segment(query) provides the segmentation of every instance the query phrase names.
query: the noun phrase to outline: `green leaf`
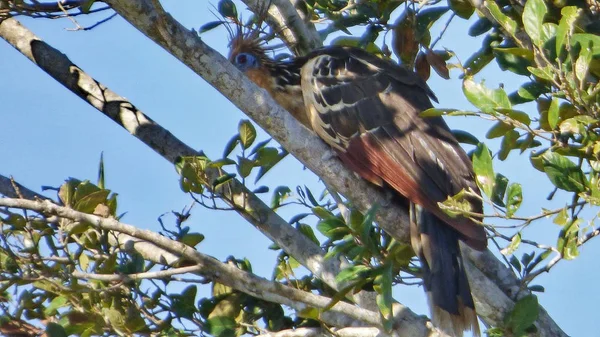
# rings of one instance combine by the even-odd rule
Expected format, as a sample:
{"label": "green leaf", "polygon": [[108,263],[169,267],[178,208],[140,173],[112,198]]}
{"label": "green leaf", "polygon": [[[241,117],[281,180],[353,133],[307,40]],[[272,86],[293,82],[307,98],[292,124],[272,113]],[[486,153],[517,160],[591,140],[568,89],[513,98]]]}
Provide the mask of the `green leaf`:
{"label": "green leaf", "polygon": [[260,186],[252,191],[255,194],[268,193],[270,189],[268,188],[270,187],[266,186],[262,185],[264,186]]}
{"label": "green leaf", "polygon": [[233,317],[223,316],[218,316],[207,319],[204,327],[209,334],[216,337],[236,337],[235,328],[236,330],[237,325]]}
{"label": "green leaf", "polygon": [[566,52],[565,41],[567,36],[571,35],[574,28],[575,22],[578,16],[578,11],[577,7],[573,6],[567,6],[562,8],[561,13],[561,18],[558,27],[556,35],[556,55],[562,59],[563,52]]}
{"label": "green leaf", "polygon": [[199,233],[187,233],[181,238],[181,242],[191,247],[194,247],[204,240],[205,236],[203,234]]}
{"label": "green leaf", "polygon": [[533,54],[530,50],[519,48],[493,48],[495,58],[501,70],[507,70],[519,75],[529,76],[530,72],[528,71],[528,67],[532,65]]}
{"label": "green leaf", "polygon": [[495,58],[494,56],[493,49],[489,45],[485,45],[479,50],[470,56],[465,63],[464,66],[468,71],[468,74],[472,76],[478,73]]}
{"label": "green leaf", "polygon": [[86,0],[81,4],[80,9],[82,13],[87,14],[89,13],[92,6],[96,0]]}
{"label": "green leaf", "polygon": [[47,324],[46,329],[45,331],[48,337],[68,337],[68,336],[64,328],[60,325],[56,323],[52,322],[51,322]]}
{"label": "green leaf", "polygon": [[583,221],[580,219],[576,219],[568,222],[561,230],[558,240],[557,245],[557,249],[562,253],[562,257],[567,260],[571,260],[575,258],[579,255],[578,247],[579,229],[579,224]]}
{"label": "green leaf", "polygon": [[436,21],[442,17],[450,8],[445,6],[441,6],[439,7],[426,8],[419,11],[416,16],[416,20],[417,30],[420,32],[430,29]]}
{"label": "green leaf", "polygon": [[543,20],[547,12],[546,4],[545,4],[544,0],[528,0],[525,4],[522,17],[524,29],[531,38],[535,45],[541,46],[542,44],[541,35]]}
{"label": "green leaf", "polygon": [[503,138],[501,145],[501,148],[498,154],[498,159],[502,160],[503,161],[507,158],[510,151],[516,148],[518,148],[518,144],[517,141],[519,137],[519,133],[515,130],[510,130],[512,131],[507,132]]}
{"label": "green leaf", "polygon": [[552,183],[559,188],[567,191],[580,193],[586,190],[588,183],[587,179],[581,170],[580,167],[567,158],[555,152],[547,151],[542,156],[544,170]]}
{"label": "green leaf", "polygon": [[493,24],[486,18],[485,17],[481,17],[470,27],[468,32],[469,36],[475,37],[483,34],[490,30],[492,27],[493,29]]}
{"label": "green leaf", "polygon": [[330,240],[333,241],[338,240],[342,238],[351,232],[350,228],[346,226],[346,224],[340,219],[336,217],[332,217],[320,221],[317,225],[317,229],[320,232]]}
{"label": "green leaf", "polygon": [[81,253],[79,257],[79,263],[80,267],[84,272],[89,266],[89,264],[90,260],[88,255],[84,253]]}
{"label": "green leaf", "polygon": [[451,131],[453,135],[459,143],[474,145],[476,145],[480,143],[480,141],[472,134],[463,130],[459,130],[453,129]]}
{"label": "green leaf", "polygon": [[392,293],[392,282],[393,278],[392,263],[386,263],[376,276],[374,282],[374,289],[377,293],[376,300],[380,313],[383,319],[383,325],[386,331],[391,331],[393,314],[392,309],[393,300]]}
{"label": "green leaf", "polygon": [[236,162],[232,159],[228,158],[225,158],[213,161],[212,161],[209,163],[208,163],[207,167],[216,168],[221,168],[224,166],[236,164]]}
{"label": "green leaf", "polygon": [[104,166],[103,153],[101,153],[101,156],[99,164],[98,179],[98,187],[102,189],[106,188],[105,187],[105,173]]}
{"label": "green leaf", "polygon": [[577,47],[582,48],[587,47],[591,48],[591,53],[593,57],[600,57],[600,36],[592,34],[575,33],[571,38],[571,45]]}
{"label": "green leaf", "polygon": [[[519,103],[529,102],[537,99],[541,95],[550,91],[550,87],[542,83],[535,81],[531,81],[533,82],[528,82],[524,84],[518,89],[517,93],[520,98],[522,98]],[[511,100],[511,102],[516,103]]]}
{"label": "green leaf", "polygon": [[345,286],[334,295],[331,299],[331,301],[321,310],[326,311],[330,310],[333,306],[342,300],[346,298],[349,293],[354,290],[359,290],[367,283],[371,282],[371,278],[366,278],[364,279],[360,279],[350,284]]}
{"label": "green leaf", "polygon": [[496,204],[502,207],[505,207],[505,204],[503,200],[505,195],[506,190],[508,183],[508,178],[503,175],[497,172],[496,176],[494,186],[491,197],[491,201]]}
{"label": "green leaf", "polygon": [[557,98],[553,98],[551,102],[550,106],[548,110],[548,123],[552,129],[555,129],[557,125],[559,118],[559,105],[558,100]]}
{"label": "green leaf", "polygon": [[266,148],[258,150],[256,160],[260,163],[260,168],[255,181],[256,183],[261,178],[273,167],[280,161],[288,155],[288,152],[284,150],[280,153],[278,153],[276,158],[270,158],[271,148]]}
{"label": "green leaf", "polygon": [[512,217],[518,209],[519,209],[523,199],[522,194],[522,188],[520,184],[516,183],[509,184],[506,194],[506,202],[505,200],[506,208],[506,217]]}
{"label": "green leaf", "polygon": [[24,217],[19,214],[12,213],[6,218],[1,220],[3,221],[3,222],[12,226],[11,229],[16,230],[22,229],[26,227],[27,223]]}
{"label": "green leaf", "polygon": [[504,136],[506,133],[514,129],[514,126],[510,125],[501,121],[499,121],[491,127],[488,131],[485,138],[492,139]]}
{"label": "green leaf", "polygon": [[191,319],[197,311],[195,304],[195,299],[197,291],[196,285],[191,285],[183,290],[181,294],[171,294],[171,308],[174,314],[180,317]]}
{"label": "green leaf", "polygon": [[218,11],[223,17],[231,19],[237,20],[237,10],[235,5],[232,0],[220,0],[218,4]]}
{"label": "green leaf", "polygon": [[363,265],[352,266],[344,269],[336,276],[336,282],[341,283],[352,282],[357,279],[361,278],[365,278],[371,271],[370,267]]}
{"label": "green leaf", "polygon": [[199,30],[199,34],[201,34],[211,30],[225,23],[225,21],[221,21],[221,20],[219,21],[215,21],[209,22],[201,26]]}
{"label": "green leaf", "polygon": [[224,150],[223,157],[224,158],[228,157],[229,155],[235,148],[240,142],[240,136],[241,135],[237,134],[230,139],[226,145]]}
{"label": "green leaf", "polygon": [[531,121],[531,120],[528,114],[522,111],[511,109],[494,109],[498,112],[514,120],[522,123],[526,125],[530,125]]}
{"label": "green leaf", "polygon": [[73,202],[75,203],[82,199],[84,197],[94,192],[100,191],[101,189],[95,185],[89,182],[89,180],[85,180],[77,185],[75,193],[73,198]]}
{"label": "green leaf", "polygon": [[539,307],[537,297],[533,295],[529,295],[520,299],[515,305],[508,317],[507,326],[512,332],[514,336],[520,336],[524,335],[525,331],[533,325],[539,314]]}
{"label": "green leaf", "polygon": [[255,158],[257,163],[261,166],[263,166],[268,167],[273,165],[279,161],[280,159],[278,150],[274,148],[270,147],[265,147],[258,150]]}
{"label": "green leaf", "polygon": [[[419,114],[419,116],[424,118],[427,117],[432,117],[441,116],[445,114],[448,110],[441,109],[435,108],[430,108],[423,111]],[[449,111],[456,111],[456,109],[452,109]]]}
{"label": "green leaf", "polygon": [[249,155],[253,155],[257,153],[264,148],[271,149],[275,149],[271,147],[266,147],[266,145],[273,139],[269,138],[268,139],[258,142],[252,149]]}
{"label": "green leaf", "polygon": [[542,24],[542,29],[540,37],[544,48],[547,53],[547,57],[552,60],[556,59],[556,55],[554,55],[556,39],[555,38],[558,27],[555,23],[547,22]]}
{"label": "green leaf", "polygon": [[470,1],[464,0],[449,0],[448,3],[455,14],[464,19],[469,19],[473,13],[475,9],[472,5]]}
{"label": "green leaf", "polygon": [[299,231],[307,237],[313,242],[318,245],[320,245],[320,243],[313,230],[311,226],[304,224],[299,224],[298,226]]}
{"label": "green leaf", "polygon": [[526,273],[530,273],[537,265],[548,257],[549,257],[552,252],[552,250],[548,249],[542,253],[537,256],[533,261],[527,265],[526,270],[525,268]]}
{"label": "green leaf", "polygon": [[110,192],[109,190],[99,190],[88,194],[79,199],[74,206],[73,209],[85,213],[93,213],[96,207],[97,206],[102,203],[105,203]]}
{"label": "green leaf", "polygon": [[313,207],[311,210],[313,213],[314,214],[321,219],[326,219],[335,217],[332,212],[320,206],[315,206],[317,207]]}
{"label": "green leaf", "polygon": [[574,71],[577,78],[580,82],[585,82],[587,75],[589,71],[589,67],[592,60],[592,49],[588,46],[582,46],[579,56],[576,62]]}
{"label": "green leaf", "polygon": [[[44,310],[44,314],[47,316],[54,316],[59,308],[66,306],[68,304],[68,300],[67,297],[63,296],[56,296]],[[86,254],[81,254],[84,255]]]}
{"label": "green leaf", "polygon": [[347,234],[349,235],[344,236],[343,240],[339,243],[335,245],[333,249],[326,253],[324,257],[326,260],[339,255],[343,254],[356,247],[355,239],[351,234]]}
{"label": "green leaf", "polygon": [[63,184],[62,184],[59,190],[58,195],[63,204],[67,206],[71,206],[75,202],[74,197],[75,193],[75,189],[81,182],[78,180],[72,178],[68,180]]}
{"label": "green leaf", "polygon": [[215,180],[212,185],[213,189],[216,189],[220,187],[231,180],[236,177],[236,174],[225,174],[223,175],[222,175],[216,179]]}
{"label": "green leaf", "polygon": [[240,176],[244,178],[248,177],[255,166],[255,162],[252,160],[239,156],[238,157],[238,161],[237,170]]}
{"label": "green leaf", "polygon": [[531,67],[527,67],[527,70],[533,75],[539,78],[544,80],[551,81],[554,77],[553,71],[551,67],[550,66],[542,67],[535,67],[529,66]]}
{"label": "green leaf", "polygon": [[522,269],[522,267],[518,259],[515,255],[512,255],[509,260],[510,264],[520,273]]}
{"label": "green leaf", "polygon": [[495,177],[492,164],[492,159],[489,151],[487,147],[484,143],[480,143],[477,147],[473,155],[473,168],[476,175],[476,180],[478,185],[484,192],[487,196],[491,197],[494,186]]}
{"label": "green leaf", "polygon": [[274,190],[273,195],[271,202],[271,209],[275,209],[281,206],[281,204],[285,199],[291,195],[291,191],[289,187],[285,186],[279,186]]}
{"label": "green leaf", "polygon": [[527,288],[532,292],[545,292],[545,288],[543,286],[539,285],[531,285]]}
{"label": "green leaf", "polygon": [[500,24],[508,34],[514,37],[516,34],[518,25],[516,21],[504,14],[498,5],[495,1],[484,1],[484,5],[489,11],[494,20]]}
{"label": "green leaf", "polygon": [[512,237],[511,242],[508,246],[500,251],[502,254],[506,256],[514,254],[514,253],[518,248],[521,242],[521,233],[519,232]]}
{"label": "green leaf", "polygon": [[495,327],[496,328],[491,328],[486,330],[485,333],[487,336],[488,337],[505,337],[506,335],[506,333],[503,328]]}
{"label": "green leaf", "polygon": [[256,129],[249,120],[241,120],[239,124],[238,129],[240,141],[244,149],[248,149],[252,145],[256,138]]}
{"label": "green leaf", "polygon": [[483,83],[478,83],[472,80],[472,78],[468,77],[463,82],[463,91],[468,100],[475,106],[485,112],[489,113],[496,109],[502,108],[507,109],[511,109],[511,104],[506,93],[502,88],[494,89],[493,90],[485,87]]}

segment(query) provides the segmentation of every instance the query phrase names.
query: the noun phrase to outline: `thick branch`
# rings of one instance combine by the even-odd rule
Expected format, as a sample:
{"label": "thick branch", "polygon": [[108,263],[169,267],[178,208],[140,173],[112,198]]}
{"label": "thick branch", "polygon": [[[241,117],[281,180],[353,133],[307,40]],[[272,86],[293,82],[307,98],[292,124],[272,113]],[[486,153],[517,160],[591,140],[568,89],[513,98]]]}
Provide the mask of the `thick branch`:
{"label": "thick branch", "polygon": [[[156,12],[147,0],[127,1],[115,0],[106,1],[122,16],[143,33],[172,54],[211,84],[262,127],[307,167],[363,210],[369,209],[375,204],[380,204],[379,224],[394,237],[404,242],[408,242],[408,218],[405,210],[388,202],[386,196],[379,190],[359,179],[341,165],[337,159],[326,156],[319,158],[315,153],[327,153],[329,149],[313,134],[303,127],[284,110],[275,103],[264,90],[259,89],[218,53],[202,42],[199,38],[166,13]],[[477,301],[495,309],[496,304],[488,299],[487,294],[497,287],[494,283],[512,283],[505,280],[485,279],[485,285],[473,293]],[[542,335],[553,335],[566,336],[542,309],[542,316],[538,322],[538,328]],[[496,317],[507,313],[502,311],[500,315],[482,316],[489,324],[496,325],[503,324]],[[506,269],[498,259],[485,261],[494,265],[497,270]],[[507,273],[506,277],[517,282],[515,276]]]}

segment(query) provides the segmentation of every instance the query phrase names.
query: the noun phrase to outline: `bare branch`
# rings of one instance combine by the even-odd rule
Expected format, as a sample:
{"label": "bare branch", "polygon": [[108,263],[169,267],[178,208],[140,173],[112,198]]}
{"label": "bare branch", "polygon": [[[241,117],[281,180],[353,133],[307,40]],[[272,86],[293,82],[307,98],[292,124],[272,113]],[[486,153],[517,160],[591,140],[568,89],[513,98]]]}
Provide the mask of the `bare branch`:
{"label": "bare branch", "polygon": [[81,279],[87,279],[111,282],[125,282],[133,280],[152,279],[168,278],[175,275],[190,273],[199,273],[203,270],[201,266],[196,265],[194,266],[190,266],[157,271],[137,273],[133,274],[100,274],[86,273],[75,271],[72,274],[73,277]]}

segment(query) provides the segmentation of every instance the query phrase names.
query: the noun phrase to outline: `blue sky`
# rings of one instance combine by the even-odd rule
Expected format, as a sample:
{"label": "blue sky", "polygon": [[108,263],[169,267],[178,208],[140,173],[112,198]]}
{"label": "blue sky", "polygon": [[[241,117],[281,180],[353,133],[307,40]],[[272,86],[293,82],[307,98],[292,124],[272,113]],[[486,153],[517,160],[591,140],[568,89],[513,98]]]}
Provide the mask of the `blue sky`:
{"label": "blue sky", "polygon": [[[128,212],[123,221],[144,228],[159,230],[158,217],[172,210],[179,211],[192,200],[179,189],[177,173],[170,164],[110,120],[65,89],[6,43],[0,41],[0,97],[2,101],[2,130],[0,137],[1,174],[14,176],[17,181],[38,192],[42,185],[58,186],[69,176],[95,181],[100,153],[104,152],[107,186],[119,194],[119,212]],[[192,147],[203,150],[212,158],[219,157],[226,142],[236,131],[239,120],[246,117],[227,100],[194,73],[123,20],[118,17],[90,31],[67,31],[74,26],[69,20],[35,20],[22,18],[22,23],[41,38],[62,52],[91,76],[134,103],[138,108]],[[594,258],[600,254],[600,245],[593,240],[582,249],[580,257],[574,261],[563,261],[548,275],[541,275],[535,283],[545,286],[546,292],[538,295],[541,303],[568,334],[574,336],[598,336],[595,322],[600,292],[595,282],[599,276],[600,265]],[[233,212],[213,212],[196,205],[187,226],[206,235],[206,239],[198,248],[204,253],[223,259],[230,255],[249,258],[257,274],[270,278],[277,254],[265,248],[271,243]],[[519,214],[526,215],[537,214],[541,207],[556,208],[569,202],[565,195],[558,194],[551,204],[544,199],[552,189],[545,176],[529,167],[527,156],[512,154],[506,162],[496,163],[496,169],[515,181],[523,184],[526,202]],[[287,185],[291,187],[306,185],[320,192],[319,180],[290,156],[283,163],[268,174],[263,183],[270,186]],[[185,0],[163,2],[167,10],[186,27],[198,29],[202,24],[215,19],[209,11],[212,7],[210,2]],[[433,75],[429,83],[440,101],[439,107],[473,109],[462,95],[457,71],[452,71],[450,82]],[[465,23],[451,27],[437,47],[447,47],[454,50],[463,62],[481,45],[480,40],[464,36]],[[424,315],[428,312],[420,288],[396,287],[396,298]],[[526,237],[554,245],[559,228],[548,220],[544,220],[525,232]],[[488,86],[496,88],[501,82],[511,92],[521,80],[490,66],[477,79],[485,79]],[[451,127],[467,130],[482,140],[489,124],[461,117],[448,119]],[[217,29],[201,36],[204,42],[226,55],[227,35],[225,29]],[[81,25],[88,25],[107,16],[102,14],[89,18],[79,17]],[[296,212],[283,209],[283,216],[288,219]],[[497,150],[498,143],[488,142],[489,147]],[[313,218],[306,221],[313,226],[317,221]],[[267,139],[263,132],[258,139]],[[164,219],[168,224],[173,217]]]}

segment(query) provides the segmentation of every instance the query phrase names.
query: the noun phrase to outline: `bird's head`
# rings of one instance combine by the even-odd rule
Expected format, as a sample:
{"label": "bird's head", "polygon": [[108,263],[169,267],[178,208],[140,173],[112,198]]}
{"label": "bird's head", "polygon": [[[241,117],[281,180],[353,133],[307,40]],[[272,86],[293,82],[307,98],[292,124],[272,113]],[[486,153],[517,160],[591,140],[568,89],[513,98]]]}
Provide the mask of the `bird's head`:
{"label": "bird's head", "polygon": [[235,65],[240,71],[245,72],[258,69],[269,61],[265,50],[262,46],[262,42],[258,37],[258,30],[245,30],[239,25],[236,34],[231,34],[229,59],[231,63]]}
{"label": "bird's head", "polygon": [[245,72],[252,69],[256,69],[260,67],[259,60],[254,54],[245,52],[241,52],[233,57],[231,61],[240,71]]}

